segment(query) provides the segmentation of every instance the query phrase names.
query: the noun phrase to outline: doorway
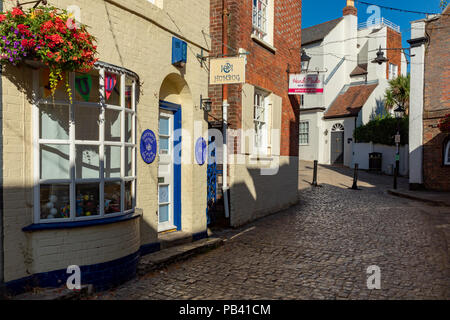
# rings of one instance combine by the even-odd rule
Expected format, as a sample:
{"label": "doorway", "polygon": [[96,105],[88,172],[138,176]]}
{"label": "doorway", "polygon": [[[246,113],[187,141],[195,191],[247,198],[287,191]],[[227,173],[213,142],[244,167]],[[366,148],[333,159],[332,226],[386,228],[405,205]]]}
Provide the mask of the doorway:
{"label": "doorway", "polygon": [[172,112],[160,109],[159,118],[159,156],[158,179],[158,233],[176,228],[174,222],[174,145],[173,141],[174,127],[174,116]]}
{"label": "doorway", "polygon": [[336,124],[332,126],[331,139],[331,151],[330,160],[331,164],[343,164],[344,162],[344,126],[341,124]]}

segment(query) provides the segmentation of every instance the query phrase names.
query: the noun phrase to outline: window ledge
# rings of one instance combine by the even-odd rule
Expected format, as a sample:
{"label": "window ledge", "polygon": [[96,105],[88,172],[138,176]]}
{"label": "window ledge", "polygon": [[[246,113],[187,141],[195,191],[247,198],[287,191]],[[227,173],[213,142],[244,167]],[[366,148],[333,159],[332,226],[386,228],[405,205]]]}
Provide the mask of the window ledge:
{"label": "window ledge", "polygon": [[67,222],[45,223],[32,224],[28,226],[23,228],[22,231],[27,232],[39,231],[44,230],[67,229],[79,228],[86,227],[111,224],[113,223],[122,222],[138,218],[142,215],[142,210],[138,209],[135,209],[135,212],[131,213],[125,215],[112,218],[108,218],[91,220],[83,221]]}
{"label": "window ledge", "polygon": [[270,51],[275,54],[277,50],[277,49],[270,44],[259,38],[253,34],[251,36],[252,40],[256,42],[262,46],[266,49]]}

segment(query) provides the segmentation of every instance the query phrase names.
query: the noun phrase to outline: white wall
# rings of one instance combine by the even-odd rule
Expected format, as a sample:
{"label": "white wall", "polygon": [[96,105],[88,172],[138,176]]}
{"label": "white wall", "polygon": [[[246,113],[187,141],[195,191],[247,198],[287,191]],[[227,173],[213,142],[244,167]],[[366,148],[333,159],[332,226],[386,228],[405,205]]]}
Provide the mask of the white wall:
{"label": "white wall", "polygon": [[[424,90],[424,69],[425,45],[418,46],[420,47],[411,48],[411,72],[410,95],[409,126],[409,141],[410,165],[411,171],[409,184],[423,184],[423,112]],[[411,39],[420,38],[425,36],[425,22],[422,20],[411,23]]]}
{"label": "white wall", "polygon": [[[391,174],[393,173],[392,169],[395,168],[395,164],[396,146],[391,146],[378,144],[366,143],[355,143],[353,146],[353,160],[350,167],[354,167],[355,163],[358,163],[360,169],[367,170],[369,169],[369,153],[376,152],[382,153],[382,172],[387,174]],[[409,146],[405,145],[400,147],[400,175],[405,176],[409,175]]]}
{"label": "white wall", "polygon": [[309,121],[309,145],[299,145],[299,156],[300,160],[313,161],[318,160],[319,154],[319,136],[321,132],[320,129],[321,125],[320,124],[323,113],[321,112],[316,112],[306,113],[302,112],[300,115],[300,121]]}

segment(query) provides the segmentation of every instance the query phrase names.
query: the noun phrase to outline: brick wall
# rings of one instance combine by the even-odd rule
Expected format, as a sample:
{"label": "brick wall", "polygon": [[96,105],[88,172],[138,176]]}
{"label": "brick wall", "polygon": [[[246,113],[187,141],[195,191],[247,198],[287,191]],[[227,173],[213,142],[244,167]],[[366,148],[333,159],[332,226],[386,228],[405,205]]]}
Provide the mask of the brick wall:
{"label": "brick wall", "polygon": [[[387,57],[389,61],[386,65],[386,76],[388,80],[389,78],[389,64],[394,64],[398,66],[398,75],[402,74],[401,73],[401,58],[402,54],[401,50],[387,50]],[[398,48],[402,48],[402,38],[401,33],[395,31],[388,27],[387,30],[387,48],[389,49]]]}
{"label": "brick wall", "polygon": [[[270,50],[251,38],[252,30],[252,0],[226,0],[226,8],[229,13],[228,40],[229,54],[236,54],[240,47],[251,53],[247,56],[246,77],[247,83],[262,88],[282,97],[281,155],[290,156],[298,156],[298,136],[299,102],[297,97],[288,96],[288,76],[286,72],[289,63],[291,71],[300,71],[301,18],[301,1],[287,0],[280,0],[275,2],[274,15],[274,33],[273,46],[276,50]],[[211,55],[218,55],[222,53],[222,0],[211,0],[211,22],[210,27],[212,46]],[[230,105],[228,116],[230,128],[235,129],[241,128],[242,102],[242,85],[228,85],[229,95],[228,101]],[[222,119],[222,86],[210,86],[209,93],[213,101],[212,112],[209,120]]]}
{"label": "brick wall", "polygon": [[[450,41],[448,35],[448,30],[450,27],[450,16],[447,15],[428,23],[426,28],[427,34],[431,37],[426,51],[425,62],[424,114],[424,139],[423,143],[424,147],[424,181],[425,187],[430,189],[450,191],[450,166],[443,166],[443,145],[445,140],[449,135],[441,132],[437,127],[440,119],[446,114],[450,113],[450,67],[448,62],[450,61]],[[448,9],[446,13],[450,13]]]}

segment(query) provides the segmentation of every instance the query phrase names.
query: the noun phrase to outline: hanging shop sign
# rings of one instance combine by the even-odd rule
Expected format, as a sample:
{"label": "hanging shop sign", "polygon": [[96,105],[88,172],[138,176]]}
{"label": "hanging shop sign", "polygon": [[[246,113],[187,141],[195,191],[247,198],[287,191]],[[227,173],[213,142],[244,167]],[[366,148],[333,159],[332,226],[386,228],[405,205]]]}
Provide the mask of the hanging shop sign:
{"label": "hanging shop sign", "polygon": [[156,137],[153,131],[147,129],[143,133],[141,137],[140,146],[140,150],[141,156],[145,163],[149,164],[153,163],[156,157],[157,151],[157,142]]}
{"label": "hanging shop sign", "polygon": [[301,74],[290,74],[289,81],[289,95],[308,94],[323,94],[324,90],[324,75],[316,74],[308,74],[305,73]]}
{"label": "hanging shop sign", "polygon": [[234,57],[230,58],[226,58],[210,59],[210,84],[213,85],[234,84],[245,83],[245,57]]}
{"label": "hanging shop sign", "polygon": [[203,137],[199,137],[201,138],[198,138],[195,146],[195,156],[196,160],[199,165],[203,165],[205,162],[206,161],[207,147],[205,139]]}

